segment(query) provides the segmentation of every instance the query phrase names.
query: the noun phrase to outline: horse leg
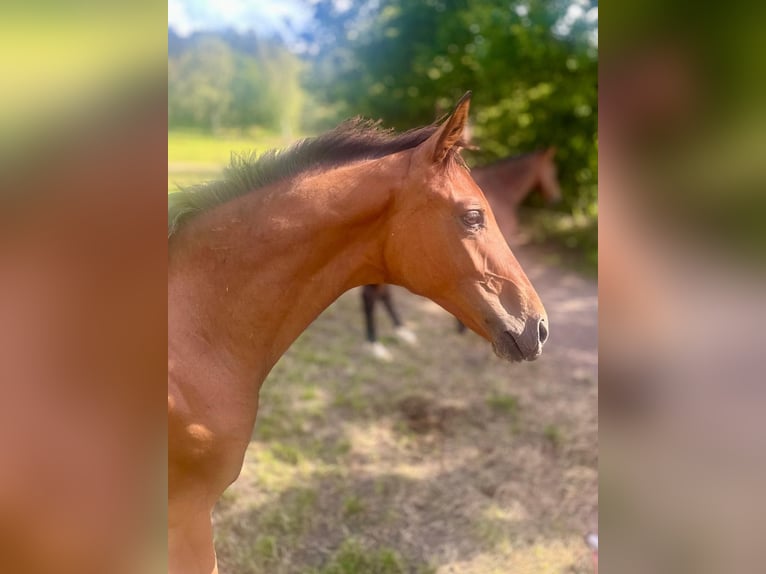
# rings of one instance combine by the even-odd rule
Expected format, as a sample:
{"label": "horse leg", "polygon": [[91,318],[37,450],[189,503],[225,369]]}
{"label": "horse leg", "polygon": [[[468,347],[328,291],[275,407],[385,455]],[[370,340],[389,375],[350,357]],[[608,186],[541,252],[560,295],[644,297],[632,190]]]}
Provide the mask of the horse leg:
{"label": "horse leg", "polygon": [[379,296],[383,303],[395,327],[402,327],[403,325],[401,320],[393,304],[393,303],[389,286],[384,284],[379,287]]}
{"label": "horse leg", "polygon": [[391,361],[393,358],[390,352],[384,345],[377,340],[376,329],[374,319],[374,307],[379,295],[379,285],[365,285],[362,290],[363,310],[364,308],[367,339],[367,345],[370,352],[377,358],[384,361]]}
{"label": "horse leg", "polygon": [[374,318],[374,308],[377,297],[377,285],[366,285],[363,287],[362,294],[363,307],[365,318],[365,322],[367,341],[370,343],[375,343],[377,339]]}
{"label": "horse leg", "polygon": [[393,304],[390,288],[389,286],[384,284],[380,286],[379,295],[395,327],[395,331],[397,336],[408,344],[415,345],[417,344],[417,338],[414,332],[404,326]]}

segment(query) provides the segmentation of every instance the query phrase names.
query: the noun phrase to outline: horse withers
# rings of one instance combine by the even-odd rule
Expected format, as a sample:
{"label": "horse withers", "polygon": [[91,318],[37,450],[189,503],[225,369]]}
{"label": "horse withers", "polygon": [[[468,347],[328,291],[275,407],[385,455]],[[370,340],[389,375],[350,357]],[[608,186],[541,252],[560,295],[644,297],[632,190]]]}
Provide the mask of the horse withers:
{"label": "horse withers", "polygon": [[[502,159],[488,165],[471,169],[471,175],[482,190],[491,207],[499,228],[510,245],[514,244],[518,231],[518,208],[531,191],[539,190],[545,202],[553,205],[562,199],[555,160],[556,147],[549,147],[544,149],[525,154]],[[378,301],[382,302],[395,328],[395,334],[406,343],[412,344],[417,340],[415,334],[405,326],[394,303],[389,286],[384,284],[364,285],[361,293],[365,324],[367,347],[374,357],[388,362],[394,358],[389,350],[378,340],[375,316],[375,308]],[[462,323],[458,321],[458,330],[462,332],[466,329]]]}
{"label": "horse withers", "polygon": [[255,421],[260,387],[272,367],[303,330],[342,293],[358,285],[392,282],[434,300],[490,342],[499,356],[510,361],[534,360],[540,355],[548,333],[547,315],[539,298],[501,233],[486,199],[461,160],[462,133],[468,116],[470,94],[465,95],[445,122],[396,135],[357,119],[321,136],[300,142],[287,150],[233,161],[221,180],[169,195],[168,336],[168,531],[169,567],[171,574],[209,574],[217,571],[210,514],[220,495],[239,475]]}

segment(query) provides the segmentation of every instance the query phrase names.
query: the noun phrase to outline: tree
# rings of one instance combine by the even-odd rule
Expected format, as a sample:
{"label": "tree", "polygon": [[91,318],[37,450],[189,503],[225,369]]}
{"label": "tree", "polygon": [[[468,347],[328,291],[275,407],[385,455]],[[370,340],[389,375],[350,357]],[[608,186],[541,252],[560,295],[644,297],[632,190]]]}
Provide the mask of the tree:
{"label": "tree", "polygon": [[259,38],[252,33],[238,34],[232,31],[197,34],[183,39],[169,31],[169,67],[168,72],[169,94],[169,122],[175,126],[194,126],[216,131],[223,127],[245,128],[256,125],[281,132],[289,137],[299,130],[303,99],[301,80],[302,63],[280,40]]}
{"label": "tree", "polygon": [[426,0],[422,2],[399,0],[354,3],[352,9],[339,13],[331,0],[320,0],[314,10],[325,31],[307,39],[315,41],[320,50],[308,81],[327,105],[337,105],[342,116],[359,114],[382,119],[386,125],[404,128],[431,122],[453,104],[468,88],[474,91],[473,108],[474,135],[483,152],[471,158],[476,164],[554,144],[560,151],[557,155],[564,192],[564,207],[578,212],[595,206],[597,167],[597,54],[591,39],[595,24],[583,20],[563,26],[571,2],[532,0],[526,1]]}
{"label": "tree", "polygon": [[225,42],[215,36],[205,36],[177,57],[169,60],[169,114],[171,123],[186,125],[202,125],[213,131],[220,130],[232,104],[231,86],[235,69],[233,53]]}

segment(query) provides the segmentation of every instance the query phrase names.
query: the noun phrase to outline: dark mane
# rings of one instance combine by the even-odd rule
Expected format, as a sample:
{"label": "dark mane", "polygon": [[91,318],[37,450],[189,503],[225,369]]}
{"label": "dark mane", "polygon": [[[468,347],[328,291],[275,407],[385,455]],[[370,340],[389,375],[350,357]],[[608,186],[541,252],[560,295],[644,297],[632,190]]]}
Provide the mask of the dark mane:
{"label": "dark mane", "polygon": [[282,150],[270,150],[258,156],[254,153],[242,156],[233,154],[230,163],[219,180],[191,186],[168,195],[168,237],[172,236],[183,222],[194,215],[218,205],[276,182],[316,168],[326,169],[367,159],[376,159],[415,147],[426,140],[439,128],[434,124],[397,134],[390,130],[381,129],[378,122],[356,118],[345,122],[336,128],[317,137],[303,139]]}

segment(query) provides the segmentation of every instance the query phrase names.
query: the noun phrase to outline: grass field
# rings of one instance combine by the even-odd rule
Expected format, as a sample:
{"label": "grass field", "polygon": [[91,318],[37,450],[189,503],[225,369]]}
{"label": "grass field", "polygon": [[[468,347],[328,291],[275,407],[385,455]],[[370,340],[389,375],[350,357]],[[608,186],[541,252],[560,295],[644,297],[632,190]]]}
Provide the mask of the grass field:
{"label": "grass field", "polygon": [[276,134],[260,130],[249,133],[233,133],[214,136],[203,132],[191,130],[173,130],[168,133],[168,192],[176,191],[181,186],[214,178],[219,175],[221,170],[229,161],[232,152],[247,152],[256,151],[260,153],[269,149],[283,146],[289,142]]}
{"label": "grass field", "polygon": [[[365,353],[360,298],[356,290],[345,294],[316,320],[277,364],[261,390],[260,410],[241,476],[224,494],[214,512],[215,538],[221,572],[228,574],[586,574],[593,570],[582,536],[597,528],[597,351],[595,282],[560,265],[567,254],[523,248],[518,255],[548,309],[552,337],[538,362],[512,365],[495,358],[488,343],[471,333],[458,335],[453,318],[430,302],[396,287],[394,298],[419,340],[417,347],[398,341],[379,308],[380,333],[396,360],[381,363]],[[261,150],[279,143],[275,137],[211,139],[192,133],[169,134],[169,179],[189,183],[215,176],[228,158],[228,150],[252,147]]]}
{"label": "grass field", "polygon": [[591,570],[581,536],[593,526],[596,502],[596,380],[587,368],[565,369],[554,359],[513,366],[496,359],[487,343],[473,334],[457,335],[453,319],[430,302],[398,289],[394,296],[421,339],[413,348],[392,337],[390,327],[381,316],[385,343],[395,355],[394,363],[380,363],[364,353],[359,293],[346,293],[305,332],[277,365],[262,389],[258,419],[241,478],[226,492],[215,513],[216,541],[222,572],[287,574],[512,573],[585,573]]}

